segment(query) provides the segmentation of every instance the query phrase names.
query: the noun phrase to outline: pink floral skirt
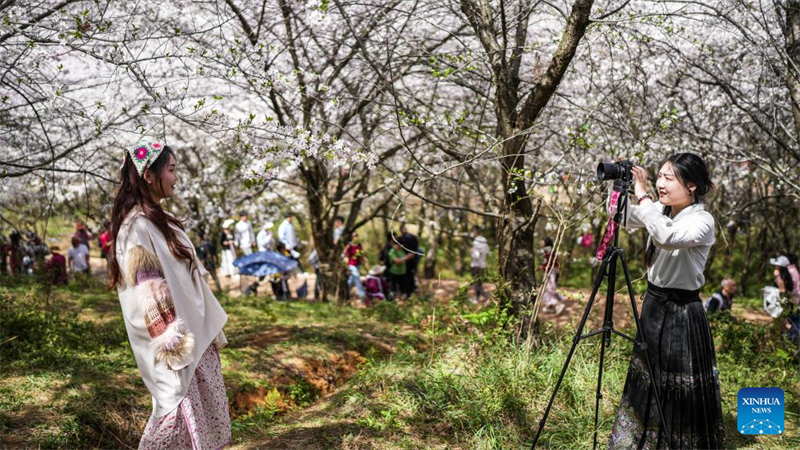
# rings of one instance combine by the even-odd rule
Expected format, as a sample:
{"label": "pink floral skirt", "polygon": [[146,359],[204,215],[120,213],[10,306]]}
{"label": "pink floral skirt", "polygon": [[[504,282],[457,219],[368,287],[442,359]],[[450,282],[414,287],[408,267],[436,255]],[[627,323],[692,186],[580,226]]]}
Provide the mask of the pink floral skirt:
{"label": "pink floral skirt", "polygon": [[188,449],[197,450],[214,450],[222,448],[229,442],[231,435],[231,428],[228,401],[222,375],[219,354],[215,345],[211,344],[203,354],[195,371],[186,396],[173,411],[162,417],[150,417],[139,445],[140,450]]}

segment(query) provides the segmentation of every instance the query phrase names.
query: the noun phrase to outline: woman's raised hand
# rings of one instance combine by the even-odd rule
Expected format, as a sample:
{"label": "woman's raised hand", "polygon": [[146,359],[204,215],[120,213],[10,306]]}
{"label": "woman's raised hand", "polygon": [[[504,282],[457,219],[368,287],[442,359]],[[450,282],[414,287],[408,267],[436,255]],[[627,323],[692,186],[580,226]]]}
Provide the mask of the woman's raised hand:
{"label": "woman's raised hand", "polygon": [[634,180],[634,191],[637,198],[647,194],[648,188],[647,179],[648,175],[646,169],[637,165],[632,168],[632,173]]}

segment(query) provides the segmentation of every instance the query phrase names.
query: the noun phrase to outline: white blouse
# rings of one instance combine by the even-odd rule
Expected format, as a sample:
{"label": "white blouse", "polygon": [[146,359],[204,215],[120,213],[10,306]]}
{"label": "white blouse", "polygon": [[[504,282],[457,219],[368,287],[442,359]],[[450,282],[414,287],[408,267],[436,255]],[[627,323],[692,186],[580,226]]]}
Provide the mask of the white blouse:
{"label": "white blouse", "polygon": [[706,211],[702,203],[687,206],[672,218],[662,214],[663,205],[646,199],[638,206],[629,206],[626,228],[630,229],[645,228],[649,234],[648,245],[651,241],[655,243],[656,251],[653,263],[647,272],[649,282],[663,288],[674,288],[688,290],[698,290],[705,284],[704,269],[711,248],[715,242],[715,221],[712,215]]}

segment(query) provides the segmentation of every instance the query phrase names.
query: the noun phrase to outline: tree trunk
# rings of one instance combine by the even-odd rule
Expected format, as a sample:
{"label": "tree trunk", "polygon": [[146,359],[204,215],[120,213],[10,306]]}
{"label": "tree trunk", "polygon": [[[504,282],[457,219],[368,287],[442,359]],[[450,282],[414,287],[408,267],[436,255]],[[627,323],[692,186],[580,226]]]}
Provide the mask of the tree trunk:
{"label": "tree trunk", "polygon": [[519,156],[525,144],[525,138],[518,135],[504,142],[502,153],[506,155],[503,161],[503,185],[506,186],[503,206],[504,212],[497,238],[499,245],[498,261],[500,274],[508,284],[509,290],[506,296],[508,302],[507,306],[514,316],[520,319],[520,331],[523,336],[531,329],[530,314],[536,299],[535,266],[535,251],[536,245],[535,230],[541,199],[538,199],[535,208],[527,190],[526,181],[514,175],[523,169],[524,158]]}
{"label": "tree trunk", "polygon": [[[319,279],[319,284],[321,291],[316,296],[317,300],[325,301],[329,301],[333,300],[341,303],[345,301],[349,298],[349,289],[347,285],[347,278],[341,260],[341,256],[343,249],[343,244],[342,240],[336,245],[333,244],[332,227],[326,226],[326,222],[321,220],[311,220],[312,226],[312,233],[320,262]],[[314,288],[312,285],[308,288]]]}
{"label": "tree trunk", "polygon": [[[524,181],[512,175],[522,167],[523,157],[507,157],[506,161],[511,161],[511,165],[504,163],[504,184],[507,188],[504,203],[505,209],[498,238],[499,248],[498,258],[500,274],[508,283],[510,290],[508,297],[510,310],[520,321],[520,336],[527,336],[531,326],[531,312],[536,300],[535,266],[535,254],[536,244],[535,229],[541,198],[537,202],[535,212]],[[507,141],[503,153],[507,155],[519,155],[524,145],[523,139],[518,138]]]}
{"label": "tree trunk", "polygon": [[332,257],[332,233],[325,214],[324,198],[322,194],[326,184],[322,175],[322,167],[312,158],[306,158],[300,169],[305,183],[311,233],[320,263],[319,285],[322,291],[315,293],[316,298],[323,301],[327,301],[330,295],[335,292],[335,285],[331,285],[331,281],[335,278],[331,269],[336,266],[335,261]]}
{"label": "tree trunk", "polygon": [[[425,227],[428,231],[423,273],[424,278],[429,279],[436,278],[436,257],[438,245],[437,238],[437,228],[431,225],[436,223],[435,218],[435,213],[434,208],[423,203],[423,219]],[[440,229],[443,227],[439,226],[437,227]],[[420,230],[424,229],[420,226]]]}
{"label": "tree trunk", "polygon": [[800,140],[800,74],[798,70],[800,67],[800,0],[788,0],[784,3],[784,7],[786,18],[786,23],[784,31],[786,52],[789,59],[786,65],[786,81],[792,101],[792,111],[795,128],[795,137]]}
{"label": "tree trunk", "polygon": [[[320,162],[313,158],[306,158],[300,169],[306,190],[306,198],[308,207],[311,230],[320,265],[319,284],[321,291],[316,296],[318,300],[325,301],[335,300],[340,303],[349,299],[349,290],[347,286],[347,279],[341,261],[341,256],[343,249],[344,235],[335,246],[333,240],[333,225],[334,217],[331,217],[331,211],[326,211],[325,197],[328,187],[325,168]],[[360,211],[359,204],[353,203],[351,213]]]}
{"label": "tree trunk", "polygon": [[752,263],[752,257],[751,234],[752,224],[748,224],[745,230],[746,235],[745,246],[745,250],[744,267],[741,274],[741,278],[739,284],[741,291],[745,296],[747,291],[748,285],[748,280],[750,272],[750,267]]}
{"label": "tree trunk", "polygon": [[[477,0],[461,0],[461,9],[480,42],[492,68],[495,87],[495,113],[497,120],[496,138],[502,143],[500,155],[502,174],[503,201],[501,213],[502,218],[498,234],[500,275],[506,280],[509,290],[506,296],[509,310],[521,320],[521,334],[526,335],[531,328],[529,311],[535,302],[534,259],[535,239],[534,226],[538,217],[539,200],[534,208],[525,181],[518,176],[525,168],[526,131],[532,127],[554,94],[572,60],[589,24],[593,0],[574,0],[558,46],[544,72],[534,77],[531,91],[526,94],[521,91],[520,63],[526,44],[528,22],[531,12],[523,3],[519,4],[517,28],[512,37],[505,25],[505,3],[500,3],[501,30],[497,30],[496,17],[492,2]],[[509,56],[508,40],[513,40]],[[497,36],[502,36],[502,43],[498,41]]]}
{"label": "tree trunk", "polygon": [[466,262],[468,256],[471,248],[471,241],[468,236],[470,235],[469,224],[465,217],[460,217],[458,229],[460,231],[458,236],[454,236],[452,240],[457,241],[456,247],[458,252],[457,263],[458,270],[457,273],[459,276],[463,276],[467,274],[469,266]]}

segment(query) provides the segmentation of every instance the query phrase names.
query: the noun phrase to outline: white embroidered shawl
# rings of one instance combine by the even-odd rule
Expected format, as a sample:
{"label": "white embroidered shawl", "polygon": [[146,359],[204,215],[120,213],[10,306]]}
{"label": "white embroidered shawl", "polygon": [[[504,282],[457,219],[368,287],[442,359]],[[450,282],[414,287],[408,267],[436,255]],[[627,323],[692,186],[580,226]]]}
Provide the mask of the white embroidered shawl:
{"label": "white embroidered shawl", "polygon": [[144,382],[153,397],[153,410],[156,417],[160,417],[172,411],[185,396],[200,358],[209,345],[213,343],[221,349],[227,342],[222,329],[227,320],[227,315],[211,291],[204,277],[208,273],[196,256],[193,245],[185,232],[176,228],[176,234],[183,244],[193,250],[194,268],[191,273],[185,264],[174,257],[162,233],[138,210],[134,210],[124,220],[114,244],[117,258],[124,280],[136,279],[136,274],[126,274],[127,263],[126,259],[134,256],[137,249],[151,252],[157,258],[174,305],[174,310],[184,329],[193,340],[193,347],[179,357],[161,358],[147,327],[146,317],[151,299],[147,299],[143,284],[132,287],[128,281],[118,287],[119,298],[130,343]]}

